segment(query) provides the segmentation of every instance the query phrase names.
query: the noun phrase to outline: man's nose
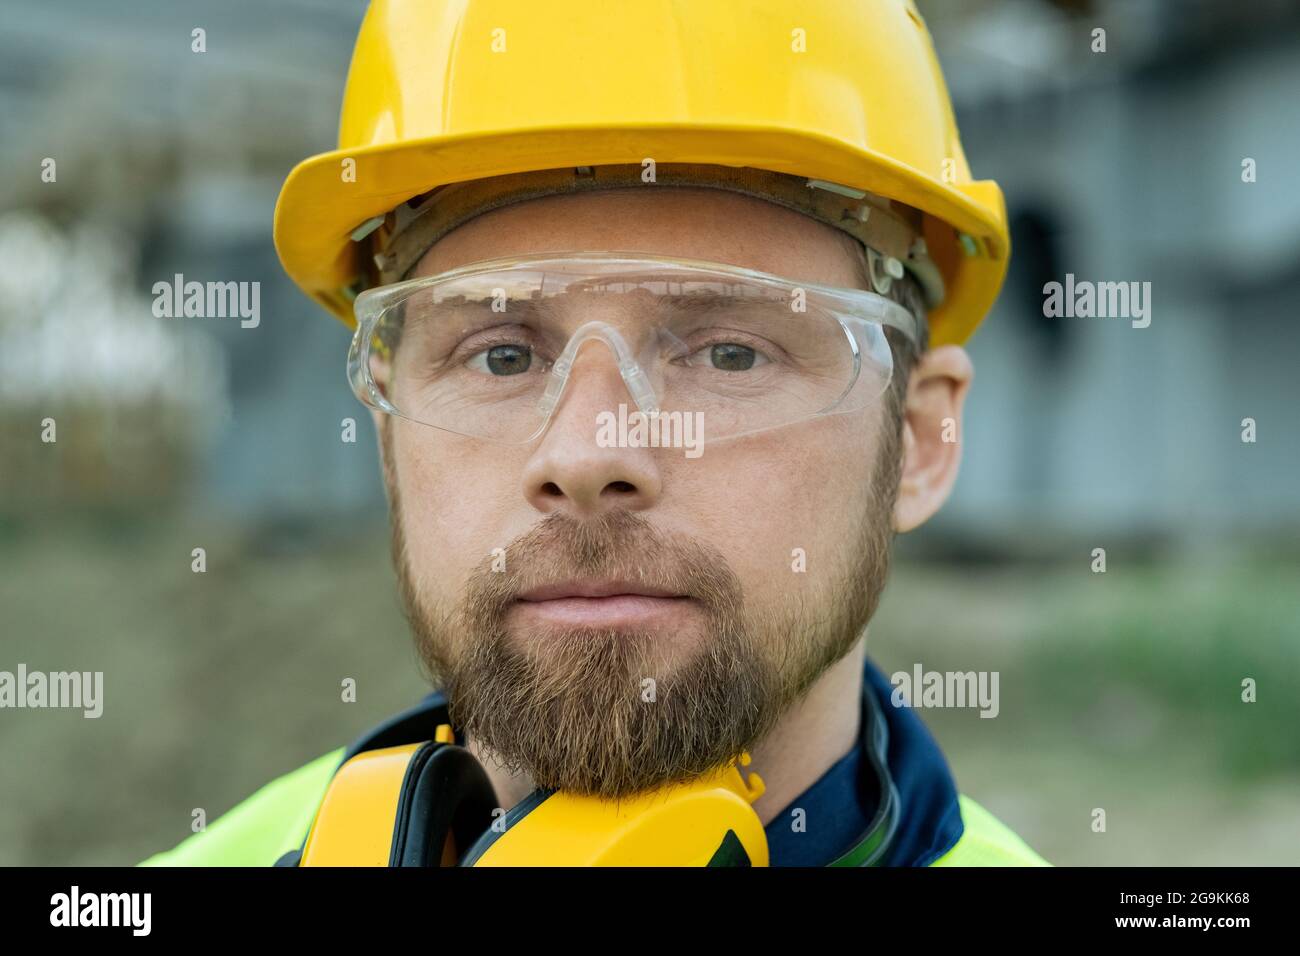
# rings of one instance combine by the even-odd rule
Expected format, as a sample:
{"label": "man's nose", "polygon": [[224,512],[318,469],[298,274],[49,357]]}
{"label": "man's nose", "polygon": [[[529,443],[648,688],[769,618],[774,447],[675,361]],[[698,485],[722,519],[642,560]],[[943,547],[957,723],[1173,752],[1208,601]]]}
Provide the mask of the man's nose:
{"label": "man's nose", "polygon": [[602,447],[597,438],[602,412],[618,418],[620,403],[630,416],[638,409],[619,370],[615,355],[605,342],[590,339],[578,350],[563,393],[539,445],[523,469],[524,495],[538,511],[568,510],[576,516],[590,516],[612,508],[643,510],[652,506],[662,492],[662,477],[652,448],[644,447]]}

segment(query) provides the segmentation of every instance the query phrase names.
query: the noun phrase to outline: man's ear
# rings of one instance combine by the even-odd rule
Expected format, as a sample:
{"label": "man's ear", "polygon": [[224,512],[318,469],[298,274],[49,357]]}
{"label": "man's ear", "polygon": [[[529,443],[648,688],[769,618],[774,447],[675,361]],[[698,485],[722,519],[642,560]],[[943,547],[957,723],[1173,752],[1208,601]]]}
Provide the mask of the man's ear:
{"label": "man's ear", "polygon": [[947,345],[923,352],[910,376],[905,402],[903,437],[903,468],[893,516],[895,531],[902,533],[916,528],[936,513],[946,500],[956,479],[961,457],[963,404],[973,378],[973,366],[967,352],[959,346]]}

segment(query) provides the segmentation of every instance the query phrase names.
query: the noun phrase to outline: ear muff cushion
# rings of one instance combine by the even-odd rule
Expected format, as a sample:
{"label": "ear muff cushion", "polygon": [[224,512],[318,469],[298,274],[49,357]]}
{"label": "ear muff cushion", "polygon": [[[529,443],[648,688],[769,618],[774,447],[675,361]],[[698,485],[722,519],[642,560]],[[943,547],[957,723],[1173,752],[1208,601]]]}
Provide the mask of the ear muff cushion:
{"label": "ear muff cushion", "polygon": [[389,865],[396,867],[441,866],[443,849],[448,833],[452,834],[456,847],[462,849],[474,842],[491,824],[493,811],[497,806],[495,792],[482,766],[470,752],[458,746],[430,741],[417,750],[408,766],[398,805]]}

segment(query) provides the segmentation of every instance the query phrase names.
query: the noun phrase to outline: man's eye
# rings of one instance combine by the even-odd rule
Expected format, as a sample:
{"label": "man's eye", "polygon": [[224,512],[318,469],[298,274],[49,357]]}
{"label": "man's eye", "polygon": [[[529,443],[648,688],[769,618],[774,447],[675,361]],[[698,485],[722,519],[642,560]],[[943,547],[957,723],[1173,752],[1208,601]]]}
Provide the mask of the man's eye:
{"label": "man's eye", "polygon": [[531,365],[532,351],[530,347],[521,345],[507,344],[494,346],[477,353],[466,363],[471,368],[496,376],[508,376],[526,372]]}
{"label": "man's eye", "polygon": [[700,350],[695,356],[702,357],[702,361],[716,369],[724,371],[747,371],[757,365],[765,364],[769,359],[753,348],[736,343],[718,343]]}

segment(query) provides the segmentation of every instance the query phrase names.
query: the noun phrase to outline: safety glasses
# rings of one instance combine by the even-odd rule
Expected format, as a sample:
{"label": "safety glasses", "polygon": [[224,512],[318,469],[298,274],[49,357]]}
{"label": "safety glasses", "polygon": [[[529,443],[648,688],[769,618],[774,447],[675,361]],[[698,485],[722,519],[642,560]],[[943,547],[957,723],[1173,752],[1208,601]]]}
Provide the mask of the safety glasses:
{"label": "safety glasses", "polygon": [[479,262],[460,269],[367,290],[354,300],[357,323],[347,367],[353,390],[364,403],[382,411],[460,435],[513,445],[537,440],[576,383],[588,380],[602,409],[614,414],[632,405],[646,416],[681,414],[697,415],[713,441],[755,433],[819,416],[859,410],[878,400],[890,384],[893,362],[884,328],[893,327],[916,342],[916,319],[906,308],[874,292],[801,283],[730,265],[635,253],[578,252],[537,254]]}

